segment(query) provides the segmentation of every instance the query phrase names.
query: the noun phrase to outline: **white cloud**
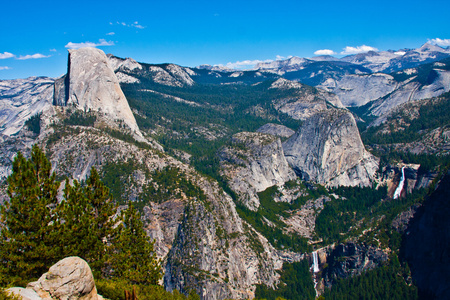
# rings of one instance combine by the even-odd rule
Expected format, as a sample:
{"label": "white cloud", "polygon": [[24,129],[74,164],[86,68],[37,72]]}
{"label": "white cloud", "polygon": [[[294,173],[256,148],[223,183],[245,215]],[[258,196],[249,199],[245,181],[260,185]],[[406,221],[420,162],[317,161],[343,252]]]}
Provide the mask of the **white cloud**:
{"label": "white cloud", "polygon": [[406,52],[404,51],[398,51],[393,53],[396,55],[402,56],[406,54]]}
{"label": "white cloud", "polygon": [[11,68],[7,66],[0,66],[0,70],[10,70]]}
{"label": "white cloud", "polygon": [[[245,61],[229,62],[224,66],[226,67],[232,69],[249,69],[253,68],[256,64],[261,63],[266,63],[274,61],[272,60],[243,60]],[[222,67],[223,67],[223,65],[216,65]]]}
{"label": "white cloud", "polygon": [[49,50],[51,52],[56,52],[58,51],[54,48]]}
{"label": "white cloud", "polygon": [[284,60],[289,59],[293,57],[294,56],[290,55],[286,57],[278,55],[276,55],[276,59],[277,61],[280,60]]}
{"label": "white cloud", "polygon": [[444,39],[436,38],[434,39],[428,40],[429,43],[435,45],[437,45],[443,47],[450,46],[450,39]]}
{"label": "white cloud", "polygon": [[340,53],[340,54],[344,55],[348,55],[355,54],[363,53],[371,51],[379,51],[378,49],[370,46],[364,45],[355,47],[348,46],[342,49],[345,50]]}
{"label": "white cloud", "polygon": [[[147,27],[144,26],[139,24],[138,21],[136,21],[130,24],[128,24],[124,22],[115,22],[119,25],[121,25],[127,27],[132,27],[140,29],[143,29]],[[111,23],[110,23],[111,25],[113,24]]]}
{"label": "white cloud", "polygon": [[42,54],[38,53],[31,55],[20,56],[16,59],[21,60],[35,59],[46,58],[50,57],[51,56],[46,56]]}
{"label": "white cloud", "polygon": [[338,53],[336,53],[332,50],[328,49],[320,49],[322,50],[318,50],[314,52],[314,55],[334,55]]}
{"label": "white cloud", "polygon": [[110,35],[115,35],[115,32],[110,32],[105,35],[107,35],[112,36]]}
{"label": "white cloud", "polygon": [[5,53],[0,53],[0,59],[4,59],[11,58],[15,56],[14,54],[7,52],[3,52]]}
{"label": "white cloud", "polygon": [[76,49],[86,47],[90,47],[107,46],[111,46],[115,45],[113,41],[107,41],[104,39],[99,39],[99,42],[97,43],[89,42],[75,43],[69,42],[65,47],[69,49]]}

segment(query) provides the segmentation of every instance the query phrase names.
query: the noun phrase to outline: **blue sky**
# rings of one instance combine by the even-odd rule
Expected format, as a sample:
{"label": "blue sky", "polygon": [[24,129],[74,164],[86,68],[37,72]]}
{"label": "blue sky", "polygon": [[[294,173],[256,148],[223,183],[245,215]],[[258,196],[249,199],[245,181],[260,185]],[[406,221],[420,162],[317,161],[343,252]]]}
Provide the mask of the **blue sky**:
{"label": "blue sky", "polygon": [[329,49],[339,56],[347,46],[359,49],[363,45],[381,50],[408,48],[416,48],[430,40],[438,38],[443,40],[443,46],[450,42],[450,0],[408,1],[383,0],[371,1],[295,1],[289,0],[267,1],[233,1],[113,1],[5,1],[1,4],[0,25],[0,79],[24,78],[31,76],[59,76],[66,72],[68,48],[84,45],[92,45],[120,57],[131,57],[140,62],[155,63],[174,63],[186,66],[196,66],[202,64],[217,64],[237,66],[237,62],[274,60],[278,58],[291,56],[312,57],[317,50]]}

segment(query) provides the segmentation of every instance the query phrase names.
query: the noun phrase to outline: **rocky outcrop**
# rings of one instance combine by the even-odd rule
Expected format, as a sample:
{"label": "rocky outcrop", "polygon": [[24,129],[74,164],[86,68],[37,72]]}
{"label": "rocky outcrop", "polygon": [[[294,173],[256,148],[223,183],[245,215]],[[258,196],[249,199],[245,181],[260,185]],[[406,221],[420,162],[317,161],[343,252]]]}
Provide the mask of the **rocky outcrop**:
{"label": "rocky outcrop", "polygon": [[398,84],[391,75],[377,73],[375,74],[369,74],[359,75],[355,74],[347,75],[338,80],[330,79],[327,80],[319,86],[324,89],[337,95],[345,107],[354,106],[361,106],[366,104],[371,101],[378,99],[390,93],[395,90]]}
{"label": "rocky outcrop", "polygon": [[268,123],[257,129],[256,132],[264,133],[273,135],[278,136],[283,138],[287,138],[291,136],[295,133],[295,131],[285,126],[277,124],[269,123]]}
{"label": "rocky outcrop", "polygon": [[286,182],[295,178],[295,174],[289,166],[284,155],[280,139],[272,135],[260,133],[243,132],[233,135],[231,146],[224,147],[219,154],[221,162],[221,172],[227,179],[231,189],[237,193],[244,205],[253,210],[257,210],[259,206],[259,199],[257,193],[263,191],[269,187],[276,185],[282,185]]}
{"label": "rocky outcrop", "polygon": [[447,173],[439,183],[437,187],[427,198],[421,207],[417,208],[413,218],[405,232],[403,250],[410,267],[413,279],[419,289],[419,294],[422,294],[424,299],[450,299],[450,270],[448,267],[450,264],[450,218],[448,217],[450,213],[450,173]]}
{"label": "rocky outcrop", "polygon": [[139,129],[133,114],[128,104],[127,100],[120,87],[119,82],[103,51],[95,48],[83,48],[69,50],[68,72],[63,79],[58,80],[55,86],[54,104],[64,106],[73,106],[80,110],[98,112],[103,122],[114,128],[118,128],[123,124],[136,137],[143,141],[142,134]]}
{"label": "rocky outcrop", "polygon": [[317,113],[307,119],[293,136],[283,144],[283,149],[287,160],[299,176],[306,180],[311,180],[329,186],[367,186],[371,185],[375,171],[377,170],[378,164],[376,158],[366,151],[360,137],[356,123],[351,113],[343,109],[329,109]]}
{"label": "rocky outcrop", "polygon": [[281,217],[281,219],[287,226],[287,231],[290,232],[296,233],[303,237],[307,238],[311,240],[314,236],[316,219],[318,215],[323,209],[326,202],[331,201],[331,199],[325,196],[321,196],[316,199],[311,199],[306,202],[299,210],[294,211],[290,217],[286,218]]}
{"label": "rocky outcrop", "polygon": [[[388,254],[373,246],[369,246],[364,244],[357,244],[349,242],[350,243],[338,245],[328,253],[326,260],[328,266],[324,271],[323,277],[325,286],[329,287],[339,279],[343,279],[358,275],[365,271],[379,266],[388,260]],[[320,263],[322,264],[325,262],[321,258]]]}
{"label": "rocky outcrop", "polygon": [[[254,297],[255,285],[263,282],[273,286],[279,276],[276,270],[281,268],[284,259],[298,260],[298,254],[280,254],[261,236],[241,220],[237,213],[233,199],[221,190],[216,182],[198,175],[193,168],[163,153],[150,149],[143,149],[129,143],[109,137],[96,128],[87,128],[77,134],[73,134],[51,144],[48,151],[52,153],[50,159],[58,176],[84,180],[92,166],[98,169],[100,174],[105,174],[106,167],[132,166],[130,173],[124,170],[116,173],[124,187],[120,199],[145,201],[143,218],[145,229],[149,235],[155,242],[155,250],[165,269],[165,285],[168,290],[178,289],[184,292],[194,289],[205,299],[250,298]],[[164,183],[156,181],[153,174],[166,168],[177,169],[179,173],[177,179],[184,178],[192,184],[192,190],[199,192],[194,195],[188,195],[178,188],[159,201],[145,195],[145,189],[151,186],[157,186]]]}
{"label": "rocky outcrop", "polygon": [[[280,269],[284,260],[298,261],[302,255],[279,253],[260,235],[238,217],[235,206],[230,196],[218,193],[215,199],[208,196],[207,202],[199,199],[189,202],[185,208],[179,228],[172,248],[167,259],[164,282],[167,290],[177,289],[184,292],[194,288],[202,299],[252,299],[255,295],[255,284],[263,284],[274,287],[279,277],[275,270]],[[216,189],[212,186],[211,193]]]}
{"label": "rocky outcrop", "polygon": [[282,91],[289,89],[295,91],[295,97],[281,98],[273,101],[274,108],[283,113],[284,113],[297,120],[304,120],[310,117],[320,111],[335,107],[343,108],[344,107],[337,96],[328,92],[293,81],[285,80],[287,79],[280,78],[271,85],[270,89],[278,89]]}
{"label": "rocky outcrop", "polygon": [[0,134],[11,136],[18,133],[23,127],[25,123],[29,118],[42,112],[51,113],[52,109],[53,86],[55,81],[53,78],[43,77],[31,77],[26,79],[8,80],[0,80]]}
{"label": "rocky outcrop", "polygon": [[68,257],[61,260],[51,267],[48,272],[42,275],[38,281],[29,283],[26,289],[20,288],[13,288],[6,290],[24,300],[49,300],[53,299],[64,300],[94,300],[103,299],[98,297],[94,279],[89,265],[82,259],[78,257]]}

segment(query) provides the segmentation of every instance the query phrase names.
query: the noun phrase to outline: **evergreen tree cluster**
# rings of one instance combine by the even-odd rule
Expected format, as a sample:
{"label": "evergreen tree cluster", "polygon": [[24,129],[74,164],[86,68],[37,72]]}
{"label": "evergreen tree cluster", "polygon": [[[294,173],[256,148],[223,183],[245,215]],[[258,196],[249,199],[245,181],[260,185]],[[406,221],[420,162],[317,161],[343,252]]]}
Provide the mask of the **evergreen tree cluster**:
{"label": "evergreen tree cluster", "polygon": [[305,258],[304,260],[290,264],[284,263],[280,278],[280,283],[276,290],[270,288],[264,285],[257,285],[255,295],[257,299],[279,299],[281,296],[281,299],[300,300],[307,300],[314,299],[316,294],[314,287],[314,283],[309,270],[309,263]]}
{"label": "evergreen tree cluster", "polygon": [[61,200],[57,199],[60,186],[51,170],[51,164],[41,149],[35,145],[31,152],[31,158],[27,159],[19,152],[13,162],[13,172],[8,178],[8,186],[7,193],[10,199],[1,208],[0,255],[0,279],[3,284],[22,284],[38,278],[52,265],[66,256],[79,256],[88,262],[96,278],[121,278],[132,284],[157,284],[161,276],[161,267],[148,236],[144,230],[140,215],[130,202],[128,208],[120,212],[110,196],[109,190],[101,181],[96,169],[92,167],[89,178],[83,183],[74,180],[72,184],[66,179]]}
{"label": "evergreen tree cluster", "polygon": [[389,264],[366,272],[359,276],[355,276],[348,279],[342,279],[333,285],[331,289],[326,289],[319,299],[347,300],[352,299],[418,299],[418,290],[414,285],[408,284],[403,276],[405,272],[401,266],[397,258],[393,256]]}

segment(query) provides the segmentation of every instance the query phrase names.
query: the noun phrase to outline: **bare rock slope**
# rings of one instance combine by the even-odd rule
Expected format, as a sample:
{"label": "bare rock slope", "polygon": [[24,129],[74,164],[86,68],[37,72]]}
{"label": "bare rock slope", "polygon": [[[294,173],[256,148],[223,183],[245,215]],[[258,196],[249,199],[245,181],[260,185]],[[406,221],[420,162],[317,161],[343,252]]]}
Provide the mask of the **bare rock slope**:
{"label": "bare rock slope", "polygon": [[294,135],[283,144],[284,153],[288,162],[301,177],[307,180],[312,180],[328,186],[337,186],[341,185],[348,186],[367,186],[371,184],[375,172],[378,166],[377,160],[369,153],[365,149],[360,137],[356,123],[351,113],[344,109],[329,109],[317,113],[308,118]]}
{"label": "bare rock slope", "polygon": [[250,209],[257,210],[259,206],[259,199],[257,193],[263,191],[269,187],[276,185],[282,185],[286,182],[295,178],[295,174],[286,161],[280,139],[272,135],[260,133],[243,132],[234,135],[232,139],[232,145],[224,148],[220,153],[221,164],[222,172],[228,180],[230,187],[239,195],[245,205]]}
{"label": "bare rock slope", "polygon": [[119,81],[104,52],[98,49],[92,48],[83,48],[75,50],[69,50],[69,54],[68,73],[56,82],[55,87],[54,104],[64,106],[73,106],[84,111],[93,111],[101,113],[104,117],[104,121],[110,126],[117,127],[119,122],[124,124],[136,137],[142,138],[142,134],[139,129],[133,114],[128,104],[127,100],[120,87]]}

